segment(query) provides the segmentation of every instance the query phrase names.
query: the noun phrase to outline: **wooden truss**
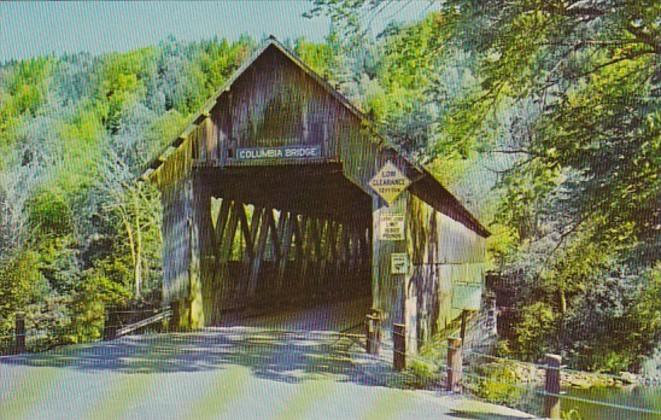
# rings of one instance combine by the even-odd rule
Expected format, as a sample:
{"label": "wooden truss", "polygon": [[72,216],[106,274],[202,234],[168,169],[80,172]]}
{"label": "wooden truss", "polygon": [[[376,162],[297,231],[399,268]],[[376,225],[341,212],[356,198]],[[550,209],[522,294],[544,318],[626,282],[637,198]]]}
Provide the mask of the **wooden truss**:
{"label": "wooden truss", "polygon": [[362,293],[368,294],[370,286],[371,226],[319,217],[271,208],[255,206],[231,199],[221,199],[217,215],[210,211],[211,218],[207,225],[211,229],[210,240],[212,261],[206,274],[214,279],[215,290],[209,291],[216,296],[215,300],[221,309],[231,309],[260,304],[270,305],[298,300],[310,300]]}

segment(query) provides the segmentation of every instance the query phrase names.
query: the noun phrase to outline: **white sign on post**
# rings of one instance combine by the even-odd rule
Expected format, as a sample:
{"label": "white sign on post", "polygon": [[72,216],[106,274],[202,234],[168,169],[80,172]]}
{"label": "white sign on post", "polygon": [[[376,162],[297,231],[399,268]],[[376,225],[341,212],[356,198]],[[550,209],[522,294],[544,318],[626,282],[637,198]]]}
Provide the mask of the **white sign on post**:
{"label": "white sign on post", "polygon": [[407,274],[409,270],[409,263],[408,254],[404,253],[391,253],[391,274]]}
{"label": "white sign on post", "polygon": [[405,218],[403,214],[385,213],[380,215],[379,228],[379,240],[387,240],[396,241],[405,239]]}
{"label": "white sign on post", "polygon": [[389,160],[370,181],[369,184],[374,191],[375,191],[385,200],[388,205],[391,205],[404,190],[410,185],[411,181]]}
{"label": "white sign on post", "polygon": [[453,308],[465,310],[480,310],[482,291],[481,283],[458,283],[453,285],[452,294],[452,300],[451,304]]}

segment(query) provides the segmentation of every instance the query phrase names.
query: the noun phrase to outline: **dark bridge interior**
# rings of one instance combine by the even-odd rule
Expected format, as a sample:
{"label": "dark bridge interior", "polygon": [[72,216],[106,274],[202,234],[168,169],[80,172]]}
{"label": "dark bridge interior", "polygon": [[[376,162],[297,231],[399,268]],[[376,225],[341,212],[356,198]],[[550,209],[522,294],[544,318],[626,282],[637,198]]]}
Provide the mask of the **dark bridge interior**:
{"label": "dark bridge interior", "polygon": [[211,324],[217,325],[231,314],[272,312],[284,307],[308,307],[322,302],[330,303],[351,298],[371,297],[371,197],[345,178],[339,164],[214,168],[202,169],[198,175],[205,178],[198,184],[207,186],[210,199],[211,234],[209,252],[203,254],[201,263],[203,275],[203,295],[206,313],[213,314]]}

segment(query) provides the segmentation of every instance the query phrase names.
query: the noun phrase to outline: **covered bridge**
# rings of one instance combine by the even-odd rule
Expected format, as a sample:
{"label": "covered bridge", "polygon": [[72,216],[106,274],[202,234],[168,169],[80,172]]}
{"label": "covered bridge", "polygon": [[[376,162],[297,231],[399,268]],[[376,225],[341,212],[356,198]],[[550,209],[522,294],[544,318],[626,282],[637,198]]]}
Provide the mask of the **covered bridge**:
{"label": "covered bridge", "polygon": [[275,307],[283,303],[339,300],[346,297],[366,296],[380,315],[387,335],[393,323],[406,324],[408,343],[413,348],[467,308],[479,308],[484,274],[486,229],[430,173],[408,161],[373,130],[361,112],[277,40],[270,38],[206,104],[197,117],[151,164],[143,176],[156,184],[161,191],[163,210],[163,300],[175,305],[175,322],[183,329],[219,324],[227,312],[253,308]]}

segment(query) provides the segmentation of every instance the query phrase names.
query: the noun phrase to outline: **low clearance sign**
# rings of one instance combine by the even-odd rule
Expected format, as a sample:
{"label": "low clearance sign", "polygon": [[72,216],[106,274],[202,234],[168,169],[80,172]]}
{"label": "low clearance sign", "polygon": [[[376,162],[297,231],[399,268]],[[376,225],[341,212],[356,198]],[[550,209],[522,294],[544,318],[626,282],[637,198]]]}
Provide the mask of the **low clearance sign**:
{"label": "low clearance sign", "polygon": [[388,205],[391,205],[397,198],[411,183],[409,179],[390,161],[387,161],[375,176],[370,180],[369,184],[373,190],[379,194],[384,199]]}

